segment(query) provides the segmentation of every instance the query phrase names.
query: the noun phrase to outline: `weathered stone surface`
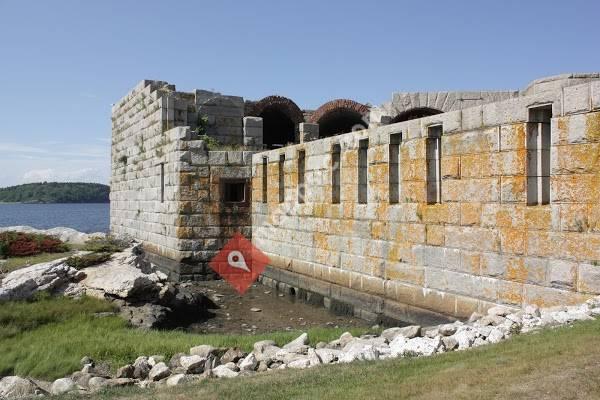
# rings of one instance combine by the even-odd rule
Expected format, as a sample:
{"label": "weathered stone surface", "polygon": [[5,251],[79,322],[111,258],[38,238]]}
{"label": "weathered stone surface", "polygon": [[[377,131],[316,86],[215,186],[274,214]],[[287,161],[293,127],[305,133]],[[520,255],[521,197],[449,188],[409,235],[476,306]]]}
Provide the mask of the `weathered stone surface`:
{"label": "weathered stone surface", "polygon": [[399,327],[389,328],[383,331],[381,336],[385,338],[390,342],[394,340],[398,335],[400,335],[406,338],[411,338],[415,337],[420,336],[421,332],[421,327],[417,325],[410,326],[404,327]]}
{"label": "weathered stone surface", "polygon": [[302,333],[299,337],[290,342],[283,346],[283,349],[290,351],[296,351],[300,348],[305,347],[308,343],[308,336],[306,333]]}
{"label": "weathered stone surface", "polygon": [[53,395],[57,395],[75,391],[79,389],[78,385],[70,378],[62,378],[55,380],[52,384],[50,391]]}
{"label": "weathered stone surface", "polygon": [[255,355],[251,353],[243,359],[239,365],[239,369],[242,371],[251,371],[255,370],[258,365],[258,362]]}
{"label": "weathered stone surface", "polygon": [[239,375],[239,373],[231,369],[224,365],[220,365],[211,370],[215,377],[222,378],[231,378],[235,377]]}
{"label": "weathered stone surface", "polygon": [[232,348],[230,348],[221,356],[220,360],[221,364],[225,364],[229,362],[233,362],[237,363],[239,360],[245,357],[245,353],[240,349],[236,347]]}
{"label": "weathered stone surface", "polygon": [[364,360],[375,360],[379,358],[379,352],[376,347],[371,344],[367,344],[360,342],[356,342],[354,343],[349,343],[339,355],[338,359],[340,363],[347,363],[355,361]]}
{"label": "weathered stone surface", "polygon": [[407,339],[402,337],[397,337],[390,345],[391,352],[393,356],[428,356],[436,353],[442,345],[441,337],[430,338],[422,337],[416,337],[411,339]]}
{"label": "weathered stone surface", "polygon": [[171,311],[170,308],[161,305],[148,303],[141,306],[121,306],[119,315],[133,325],[139,328],[148,329],[160,327],[167,319]]}
{"label": "weathered stone surface", "polygon": [[200,380],[202,378],[196,375],[184,374],[177,374],[175,375],[169,376],[166,380],[166,386],[173,387],[171,386],[176,386],[189,383]]}
{"label": "weathered stone surface", "polygon": [[100,266],[87,268],[85,269],[86,277],[81,283],[84,287],[88,288],[91,295],[98,293],[124,299],[154,299],[160,289],[157,284],[159,278],[154,274],[146,274],[131,264],[115,259]]}
{"label": "weathered stone surface", "polygon": [[64,259],[61,259],[47,263],[38,264],[28,267],[15,270],[5,276],[0,283],[0,301],[29,299],[36,293],[42,291],[53,291],[66,284],[77,279],[82,275],[79,271],[64,264]]}
{"label": "weathered stone surface", "polygon": [[288,368],[297,369],[304,369],[309,367],[310,365],[310,360],[307,358],[301,358],[288,363],[287,366]]}
{"label": "weathered stone surface", "polygon": [[133,365],[129,364],[118,369],[115,377],[118,378],[134,378],[135,367]]}
{"label": "weathered stone surface", "polygon": [[195,374],[203,372],[207,359],[207,357],[203,357],[198,355],[193,355],[189,356],[184,356],[179,359],[179,363],[182,368],[189,374]]}
{"label": "weathered stone surface", "polygon": [[137,382],[133,379],[129,378],[114,378],[112,379],[108,379],[103,382],[103,386],[110,387],[120,387],[131,386],[135,384]]}
{"label": "weathered stone surface", "polygon": [[102,377],[93,377],[91,378],[90,378],[87,385],[90,391],[97,391],[107,386],[107,382],[109,379]]}
{"label": "weathered stone surface", "polygon": [[489,309],[488,310],[488,315],[493,316],[499,316],[503,317],[509,314],[510,312],[511,311],[507,308],[499,306],[496,306]]}
{"label": "weathered stone surface", "polygon": [[461,350],[466,349],[472,346],[474,342],[478,335],[473,329],[469,328],[465,328],[463,329],[459,329],[457,333],[453,335],[454,339],[458,342],[458,349]]}
{"label": "weathered stone surface", "polygon": [[151,369],[152,368],[148,362],[148,358],[144,356],[139,356],[135,361],[133,365],[134,367],[134,377],[138,379],[146,379]]}
{"label": "weathered stone surface", "polygon": [[446,336],[441,338],[443,344],[446,351],[451,351],[457,348],[458,346],[458,341],[452,336]]}
{"label": "weathered stone surface", "polygon": [[169,376],[171,372],[164,362],[160,362],[153,366],[148,375],[148,379],[154,381],[158,381]]}
{"label": "weathered stone surface", "polygon": [[41,392],[39,388],[35,383],[28,379],[23,378],[16,376],[7,376],[0,379],[0,398],[5,399],[20,398],[34,396]]}
{"label": "weathered stone surface", "polygon": [[195,355],[206,358],[211,354],[215,354],[217,350],[215,347],[208,345],[201,345],[190,348],[190,355]]}
{"label": "weathered stone surface", "polygon": [[169,361],[169,367],[172,369],[179,367],[181,367],[181,365],[180,361],[181,357],[187,356],[187,354],[185,353],[177,353],[173,355]]}

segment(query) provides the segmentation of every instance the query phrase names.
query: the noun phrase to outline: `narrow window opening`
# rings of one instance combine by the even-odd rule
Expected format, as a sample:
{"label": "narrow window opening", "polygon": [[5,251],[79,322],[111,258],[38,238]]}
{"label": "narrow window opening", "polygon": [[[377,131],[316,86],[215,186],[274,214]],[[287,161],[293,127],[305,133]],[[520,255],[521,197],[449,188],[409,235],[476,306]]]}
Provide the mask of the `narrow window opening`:
{"label": "narrow window opening", "polygon": [[390,134],[389,155],[389,202],[393,204],[399,202],[400,192],[400,161],[399,157],[400,155],[401,133]]}
{"label": "narrow window opening", "polygon": [[368,139],[364,139],[359,141],[358,157],[358,203],[365,204],[368,202]]}
{"label": "narrow window opening", "polygon": [[340,204],[341,182],[341,146],[338,144],[334,144],[332,147],[332,156],[331,160],[332,164],[332,203],[336,204]]}
{"label": "narrow window opening", "polygon": [[442,190],[441,171],[441,140],[443,132],[443,125],[435,125],[428,127],[428,134],[426,140],[426,159],[427,177],[426,175],[427,202],[431,204],[440,203],[442,202],[442,198],[441,194]]}
{"label": "narrow window opening", "polygon": [[551,130],[552,104],[547,106],[537,107],[529,109],[529,121],[527,125],[527,205],[542,205],[550,203],[550,168]]}
{"label": "narrow window opening", "polygon": [[262,162],[262,201],[263,203],[267,203],[268,181],[268,162],[267,157],[263,157]]}
{"label": "narrow window opening", "polygon": [[305,203],[305,151],[299,151],[298,154],[298,161],[297,159],[298,164],[297,168],[298,172],[297,171],[298,177],[298,203]]}
{"label": "narrow window opening", "polygon": [[228,203],[246,203],[246,196],[247,186],[245,180],[221,180],[221,201]]}
{"label": "narrow window opening", "polygon": [[160,185],[161,189],[160,196],[160,200],[162,204],[164,202],[165,192],[165,178],[164,163],[161,163],[160,166],[160,181],[161,179]]}
{"label": "narrow window opening", "polygon": [[279,157],[278,168],[279,193],[279,202],[282,203],[284,202],[285,198],[284,174],[284,170],[285,154],[281,154]]}

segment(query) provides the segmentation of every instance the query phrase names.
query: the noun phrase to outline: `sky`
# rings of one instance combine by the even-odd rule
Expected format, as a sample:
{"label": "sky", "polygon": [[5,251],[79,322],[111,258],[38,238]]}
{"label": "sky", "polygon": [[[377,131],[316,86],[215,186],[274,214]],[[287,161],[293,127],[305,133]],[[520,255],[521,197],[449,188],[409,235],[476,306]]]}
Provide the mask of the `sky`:
{"label": "sky", "polygon": [[26,0],[0,0],[0,187],[37,181],[80,181],[108,183],[110,174],[110,108],[142,79],[167,80],[180,90],[207,89],[255,100],[275,93],[293,99],[302,108],[315,108],[333,98],[348,98],[377,105],[390,99],[394,91],[519,89],[535,78],[567,72],[600,72],[600,1],[458,1],[346,1],[220,0],[204,1],[104,0],[100,1]]}

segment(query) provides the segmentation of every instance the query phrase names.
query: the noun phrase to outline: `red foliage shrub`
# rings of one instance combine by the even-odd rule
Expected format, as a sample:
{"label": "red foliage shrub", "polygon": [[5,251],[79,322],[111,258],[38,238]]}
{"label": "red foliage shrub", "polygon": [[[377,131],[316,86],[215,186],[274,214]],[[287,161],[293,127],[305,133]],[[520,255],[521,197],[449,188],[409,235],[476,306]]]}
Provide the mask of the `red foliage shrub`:
{"label": "red foliage shrub", "polygon": [[48,253],[63,252],[67,251],[68,247],[60,240],[50,236],[9,231],[0,233],[0,256],[28,256],[38,254],[44,252]]}
{"label": "red foliage shrub", "polygon": [[40,253],[39,249],[36,243],[32,241],[28,241],[19,239],[10,243],[8,247],[8,256],[25,256],[34,255]]}
{"label": "red foliage shrub", "polygon": [[53,253],[56,252],[63,252],[67,250],[64,244],[60,240],[50,237],[42,239],[39,243],[39,248],[41,252]]}

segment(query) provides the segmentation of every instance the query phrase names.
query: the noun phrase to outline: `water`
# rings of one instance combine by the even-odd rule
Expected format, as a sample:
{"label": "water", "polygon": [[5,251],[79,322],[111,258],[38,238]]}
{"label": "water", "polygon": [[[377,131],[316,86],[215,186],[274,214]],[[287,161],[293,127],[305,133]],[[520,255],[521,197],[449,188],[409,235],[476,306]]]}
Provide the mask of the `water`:
{"label": "water", "polygon": [[109,232],[109,203],[95,204],[0,204],[0,227],[23,225],[31,226],[40,229],[47,229],[60,226],[65,227],[69,227],[81,232],[89,233],[96,232]]}

